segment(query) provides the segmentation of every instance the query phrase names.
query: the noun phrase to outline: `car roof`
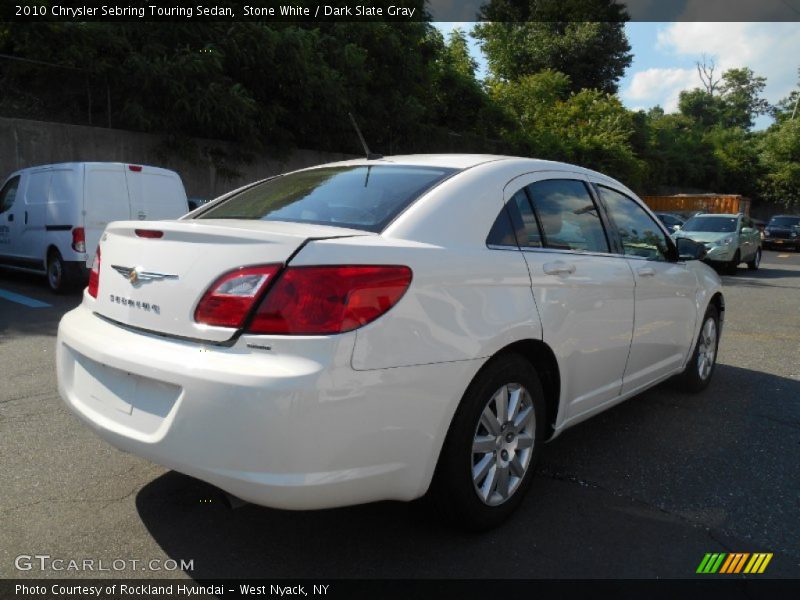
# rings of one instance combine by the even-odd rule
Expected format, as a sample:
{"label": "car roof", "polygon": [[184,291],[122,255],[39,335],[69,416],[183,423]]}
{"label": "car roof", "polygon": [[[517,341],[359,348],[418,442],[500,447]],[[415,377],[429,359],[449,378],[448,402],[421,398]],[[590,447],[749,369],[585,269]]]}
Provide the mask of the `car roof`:
{"label": "car roof", "polygon": [[428,166],[463,170],[480,165],[493,162],[506,162],[515,161],[523,163],[532,171],[543,170],[567,170],[596,176],[612,181],[617,181],[602,173],[572,164],[535,158],[487,154],[410,154],[386,156],[378,159],[359,158],[320,165],[318,167],[329,167],[359,165],[373,165],[386,164],[410,166]]}

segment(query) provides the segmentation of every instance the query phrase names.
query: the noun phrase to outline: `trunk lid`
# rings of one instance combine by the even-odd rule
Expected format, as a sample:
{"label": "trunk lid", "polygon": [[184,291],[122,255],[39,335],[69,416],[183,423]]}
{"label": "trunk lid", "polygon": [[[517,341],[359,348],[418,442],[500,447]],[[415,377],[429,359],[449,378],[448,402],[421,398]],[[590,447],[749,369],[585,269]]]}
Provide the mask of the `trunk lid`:
{"label": "trunk lid", "polygon": [[[239,267],[278,263],[284,263],[309,239],[323,239],[361,235],[376,235],[365,231],[307,224],[242,220],[207,220],[154,221],[125,221],[110,223],[101,239],[101,265],[98,292],[94,307],[96,313],[123,324],[162,334],[219,342],[229,340],[235,329],[202,325],[194,322],[194,312],[197,304],[211,284],[224,273]],[[136,234],[137,229],[163,231],[163,237],[155,239],[143,238]],[[136,270],[137,276],[132,283],[131,270]]]}

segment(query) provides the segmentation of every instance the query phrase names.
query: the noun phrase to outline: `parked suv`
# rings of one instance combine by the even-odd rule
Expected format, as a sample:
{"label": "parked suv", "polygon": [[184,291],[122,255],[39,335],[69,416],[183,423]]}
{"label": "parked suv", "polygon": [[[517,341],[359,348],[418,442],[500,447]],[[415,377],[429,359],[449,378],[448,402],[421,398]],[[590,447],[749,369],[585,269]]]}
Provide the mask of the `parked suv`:
{"label": "parked suv", "polygon": [[771,218],[764,231],[764,247],[771,249],[775,249],[792,248],[797,251],[800,251],[800,216],[796,215],[776,215]]}
{"label": "parked suv", "polygon": [[760,233],[751,219],[743,214],[698,214],[688,220],[681,229],[673,234],[674,239],[688,238],[705,244],[707,251],[706,262],[712,265],[723,269],[730,273],[735,273],[740,263],[745,262],[752,271],[759,268],[762,254]]}

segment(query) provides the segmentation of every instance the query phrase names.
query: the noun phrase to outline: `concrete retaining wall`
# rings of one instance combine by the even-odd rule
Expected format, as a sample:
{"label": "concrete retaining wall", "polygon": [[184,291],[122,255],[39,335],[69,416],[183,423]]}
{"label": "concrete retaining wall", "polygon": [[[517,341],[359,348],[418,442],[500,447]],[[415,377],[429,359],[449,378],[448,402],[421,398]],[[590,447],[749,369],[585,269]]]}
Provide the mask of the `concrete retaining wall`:
{"label": "concrete retaining wall", "polygon": [[15,170],[42,164],[79,161],[105,161],[152,165],[176,170],[182,177],[188,196],[209,199],[252,181],[290,170],[354,157],[344,154],[299,150],[282,159],[257,154],[251,164],[235,164],[232,168],[240,174],[231,177],[229,170],[217,168],[211,159],[204,155],[204,150],[211,148],[233,151],[234,147],[228,143],[199,139],[191,140],[199,151],[191,152],[197,156],[191,160],[165,148],[163,136],[113,129],[0,117],[0,181]]}

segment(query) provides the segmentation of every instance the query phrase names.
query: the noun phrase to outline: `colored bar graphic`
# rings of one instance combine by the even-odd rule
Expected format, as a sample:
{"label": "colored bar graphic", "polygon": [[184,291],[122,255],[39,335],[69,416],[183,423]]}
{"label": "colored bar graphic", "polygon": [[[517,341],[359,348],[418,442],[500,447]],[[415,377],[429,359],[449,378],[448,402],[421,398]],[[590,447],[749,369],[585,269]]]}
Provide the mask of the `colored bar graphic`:
{"label": "colored bar graphic", "polygon": [[731,553],[725,561],[719,573],[724,574],[731,574],[740,572],[741,569],[745,561],[749,555],[748,553]]}
{"label": "colored bar graphic", "polygon": [[717,573],[718,570],[726,556],[726,553],[712,553],[710,554],[706,554],[696,572],[706,574],[712,574]]}
{"label": "colored bar graphic", "polygon": [[740,559],[736,565],[733,571],[735,573],[740,573],[746,561],[750,555],[749,553],[742,553]]}
{"label": "colored bar graphic", "polygon": [[726,556],[726,554],[724,553],[720,553],[716,561],[711,568],[710,573],[716,573],[721,565],[722,562]]}
{"label": "colored bar graphic", "polygon": [[759,569],[758,573],[764,573],[765,570],[767,566],[771,560],[773,556],[773,553],[767,553],[765,558],[761,565],[760,569]]}
{"label": "colored bar graphic", "polygon": [[738,561],[739,555],[737,554],[729,554],[727,558],[720,569],[720,573],[729,573],[731,568],[732,564]]}
{"label": "colored bar graphic", "polygon": [[707,553],[704,557],[697,569],[695,573],[705,573],[707,565],[712,555],[713,554]]}
{"label": "colored bar graphic", "polygon": [[752,554],[748,553],[706,553],[696,571],[699,574],[736,574],[741,573],[743,568],[745,574],[763,574],[767,566],[773,557],[773,553],[756,553]]}

